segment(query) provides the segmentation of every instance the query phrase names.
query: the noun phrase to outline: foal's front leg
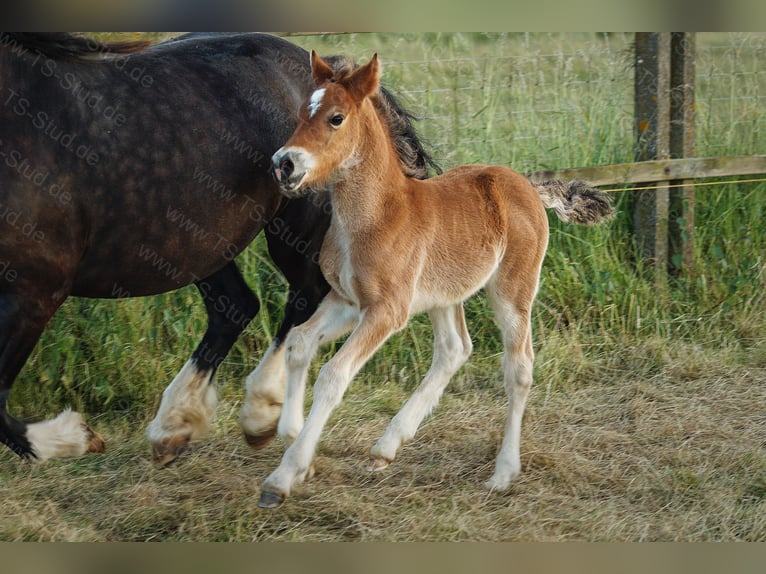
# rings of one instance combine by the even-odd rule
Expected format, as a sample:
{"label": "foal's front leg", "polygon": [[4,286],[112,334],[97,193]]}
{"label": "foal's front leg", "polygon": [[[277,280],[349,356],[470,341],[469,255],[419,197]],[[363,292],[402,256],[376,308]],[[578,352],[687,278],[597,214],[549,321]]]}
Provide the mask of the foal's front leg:
{"label": "foal's front leg", "polygon": [[348,333],[356,326],[359,320],[359,313],[355,306],[337,296],[334,292],[329,292],[312,317],[306,322],[290,331],[285,341],[287,370],[284,403],[278,424],[277,431],[280,437],[289,447],[303,427],[303,413],[306,381],[310,364],[322,344],[329,343]]}
{"label": "foal's front leg", "polygon": [[245,386],[245,395],[240,414],[240,423],[246,442],[254,448],[262,448],[270,442],[276,432],[276,425],[281,413],[285,391],[285,346],[284,342],[275,337],[256,368],[247,376]]}
{"label": "foal's front leg", "polygon": [[[305,424],[295,440],[287,450],[279,466],[263,483],[259,504],[262,508],[274,508],[280,505],[289,494],[293,485],[302,481],[309,469],[322,431],[332,411],[339,403],[350,382],[363,365],[390,335],[405,326],[407,317],[406,312],[392,312],[392,308],[380,306],[362,311],[360,322],[348,339],[332,359],[322,367],[315,383],[313,404]],[[292,369],[305,366],[305,359],[288,346],[288,388]],[[296,360],[291,359],[292,354],[296,354]],[[309,343],[315,340],[307,338]]]}

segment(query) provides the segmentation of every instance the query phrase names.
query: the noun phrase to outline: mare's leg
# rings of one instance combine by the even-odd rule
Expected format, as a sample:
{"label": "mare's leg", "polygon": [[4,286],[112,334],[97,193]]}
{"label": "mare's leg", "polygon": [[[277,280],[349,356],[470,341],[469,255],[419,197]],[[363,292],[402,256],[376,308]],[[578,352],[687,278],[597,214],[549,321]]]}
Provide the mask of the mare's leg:
{"label": "mare's leg", "polygon": [[285,276],[290,286],[283,320],[274,339],[258,365],[247,377],[245,397],[240,415],[240,422],[246,441],[255,448],[260,448],[268,444],[275,435],[285,395],[286,375],[285,341],[290,329],[307,321],[312,315],[329,290],[318,264],[318,256],[329,219],[322,203],[314,203],[307,199],[291,201],[266,227],[265,232],[270,255]]}
{"label": "mare's leg", "polygon": [[[392,333],[402,328],[407,322],[407,311],[395,309],[389,306],[369,307],[361,312],[361,320],[347,340],[333,358],[321,368],[314,387],[314,399],[309,415],[298,436],[286,451],[278,468],[264,481],[258,505],[265,508],[273,508],[281,504],[289,494],[293,485],[303,480],[309,470],[320,435],[333,409],[338,405],[350,382],[362,366]],[[288,389],[293,382],[291,378],[293,372],[306,367],[308,354],[321,339],[317,329],[310,329],[311,325],[318,325],[321,321],[312,319],[304,325],[308,327],[305,331],[300,327],[288,336]],[[336,313],[337,305],[323,303],[317,313],[320,317]],[[284,424],[287,438],[296,430],[294,426]],[[283,430],[282,420],[280,420],[280,434]],[[332,293],[325,301],[332,298]],[[296,387],[301,385],[296,381]]]}
{"label": "mare's leg", "polygon": [[37,342],[46,324],[59,304],[48,298],[37,300],[22,299],[10,293],[2,293],[0,297],[0,441],[22,457],[43,461],[51,458],[82,455],[88,452],[104,452],[104,440],[85,424],[80,414],[67,409],[54,419],[38,423],[28,424],[11,416],[6,410],[12,384]]}
{"label": "mare's leg", "polygon": [[434,352],[431,366],[422,382],[404,406],[391,421],[384,434],[371,450],[371,470],[381,470],[394,460],[397,452],[403,443],[413,438],[423,419],[433,410],[454,373],[463,365],[470,355],[472,344],[466,326],[462,304],[450,307],[433,309],[430,313],[434,335]]}
{"label": "mare's leg", "polygon": [[215,372],[240,334],[259,310],[259,302],[244,280],[234,262],[230,262],[223,268],[209,277],[196,283],[205,303],[208,316],[208,326],[204,336],[190,358],[163,393],[158,412],[147,428],[147,437],[152,445],[154,461],[159,464],[169,464],[188,446],[190,441],[199,438],[208,428],[214,414],[217,401],[216,389],[212,383]]}
{"label": "mare's leg", "polygon": [[521,472],[520,453],[520,440],[522,420],[528,395],[533,379],[533,364],[534,356],[531,333],[531,299],[527,302],[522,298],[516,297],[517,302],[500,294],[499,289],[489,288],[487,292],[498,324],[502,332],[504,344],[503,364],[505,389],[508,397],[508,412],[502,444],[497,456],[494,474],[484,485],[491,490],[505,490]]}

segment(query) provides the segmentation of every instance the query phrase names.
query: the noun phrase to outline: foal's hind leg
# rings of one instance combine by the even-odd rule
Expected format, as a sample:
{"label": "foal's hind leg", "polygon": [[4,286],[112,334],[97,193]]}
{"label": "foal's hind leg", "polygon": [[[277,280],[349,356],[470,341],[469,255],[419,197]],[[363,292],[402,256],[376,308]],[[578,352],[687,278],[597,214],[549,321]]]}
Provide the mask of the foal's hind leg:
{"label": "foal's hind leg", "polygon": [[79,456],[88,452],[104,452],[104,442],[102,437],[88,427],[79,413],[67,410],[51,420],[30,424],[15,419],[5,410],[12,384],[38,340],[47,322],[57,307],[57,303],[41,299],[32,301],[21,300],[9,294],[0,294],[0,441],[20,456],[40,461],[58,457]]}
{"label": "foal's hind leg", "polygon": [[530,308],[532,301],[525,305],[517,304],[503,297],[495,289],[489,288],[488,295],[498,324],[502,332],[505,350],[503,358],[504,384],[508,399],[508,412],[502,444],[497,456],[494,474],[484,485],[491,490],[505,490],[521,472],[520,453],[520,440],[522,420],[528,395],[533,379],[533,366],[534,354],[532,345]]}
{"label": "foal's hind leg", "polygon": [[433,325],[434,351],[431,367],[420,385],[403,407],[389,424],[384,434],[378,441],[371,451],[372,458],[369,470],[381,470],[394,460],[396,453],[403,443],[413,438],[423,419],[433,410],[454,373],[465,363],[471,353],[472,345],[466,326],[462,304],[449,307],[432,309],[429,314]]}
{"label": "foal's hind leg", "polygon": [[152,445],[154,462],[165,465],[171,462],[188,446],[190,441],[198,438],[207,430],[215,412],[217,397],[212,381],[216,370],[242,331],[259,310],[259,302],[242,277],[233,261],[218,272],[196,283],[205,303],[208,316],[208,325],[205,335],[189,360],[164,391],[158,412],[147,428],[147,436]]}

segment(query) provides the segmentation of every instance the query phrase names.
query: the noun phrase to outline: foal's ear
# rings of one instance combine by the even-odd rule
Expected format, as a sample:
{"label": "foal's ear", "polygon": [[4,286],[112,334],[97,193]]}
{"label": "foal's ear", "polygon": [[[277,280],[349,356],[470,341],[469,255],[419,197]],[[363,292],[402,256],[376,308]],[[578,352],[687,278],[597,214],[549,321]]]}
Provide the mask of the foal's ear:
{"label": "foal's ear", "polygon": [[373,94],[378,90],[381,71],[377,53],[374,53],[370,61],[366,64],[358,68],[348,79],[348,87],[359,101]]}
{"label": "foal's ear", "polygon": [[332,79],[334,75],[332,68],[312,49],[310,56],[310,62],[312,75],[317,85],[318,86]]}

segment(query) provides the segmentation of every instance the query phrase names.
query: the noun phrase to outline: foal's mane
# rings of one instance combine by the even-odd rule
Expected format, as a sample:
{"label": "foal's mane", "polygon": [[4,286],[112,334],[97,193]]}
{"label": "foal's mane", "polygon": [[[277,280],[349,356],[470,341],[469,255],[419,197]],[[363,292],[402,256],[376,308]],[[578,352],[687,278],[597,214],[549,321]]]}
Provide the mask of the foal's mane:
{"label": "foal's mane", "polygon": [[36,55],[40,55],[55,60],[76,60],[89,59],[102,54],[124,54],[138,52],[149,46],[152,42],[144,41],[100,42],[92,38],[88,38],[66,33],[20,33],[2,32],[0,36],[0,45],[25,49]]}
{"label": "foal's mane", "polygon": [[[403,169],[407,176],[418,179],[427,179],[429,168],[438,174],[442,173],[442,169],[425,149],[422,142],[413,124],[417,117],[403,108],[393,94],[387,89],[381,85],[377,94],[371,97],[371,101],[383,120],[395,145]],[[339,80],[351,74],[359,66],[352,60],[344,56],[332,56],[323,58],[334,71],[335,79]]]}

